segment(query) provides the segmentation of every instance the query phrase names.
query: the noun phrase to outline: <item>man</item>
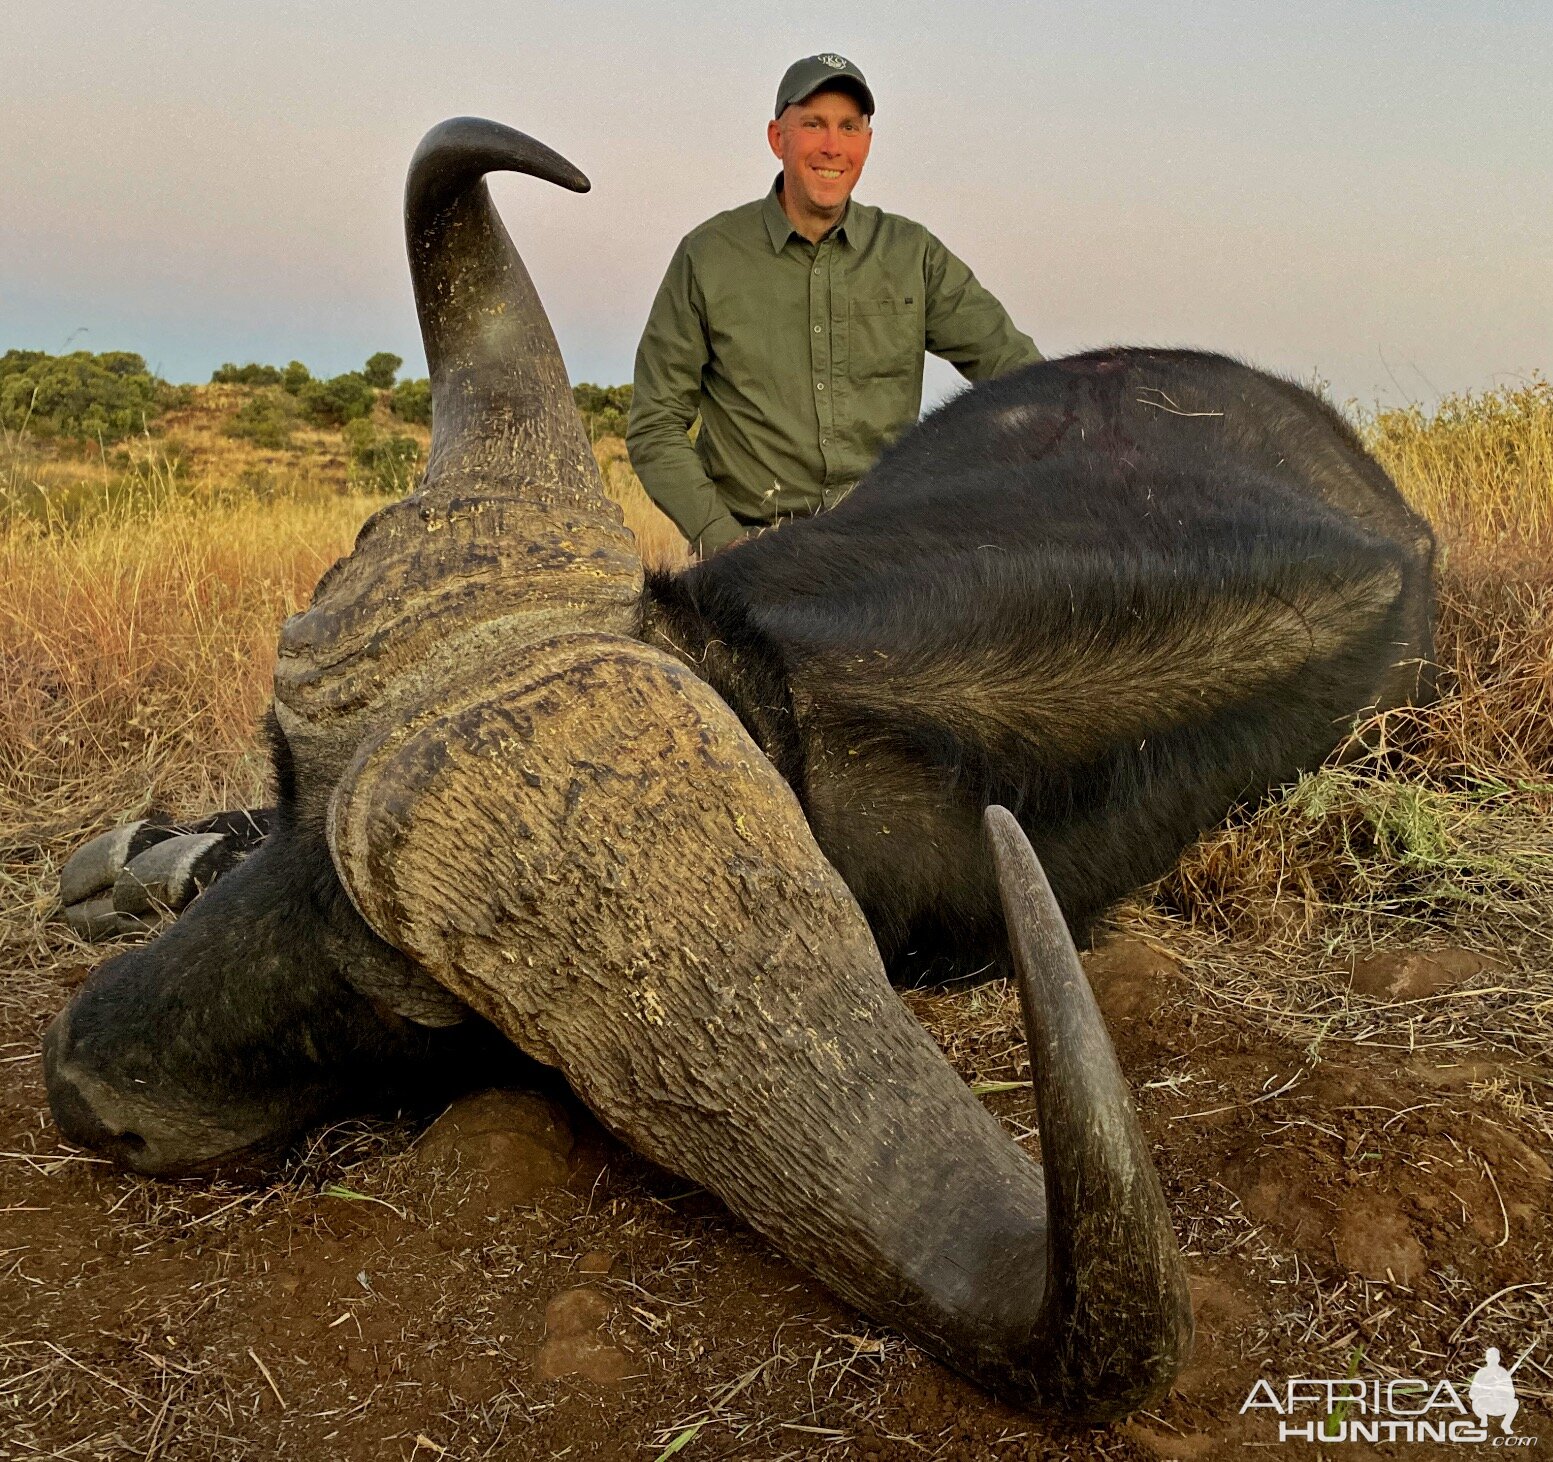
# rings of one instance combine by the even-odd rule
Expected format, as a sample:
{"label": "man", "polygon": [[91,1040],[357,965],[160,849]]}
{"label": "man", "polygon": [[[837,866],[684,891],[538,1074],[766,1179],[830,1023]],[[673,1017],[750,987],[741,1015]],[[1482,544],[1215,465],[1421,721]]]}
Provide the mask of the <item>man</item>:
{"label": "man", "polygon": [[[653,304],[638,352],[627,441],[632,463],[648,493],[704,556],[758,528],[835,505],[920,411],[925,350],[942,356],[973,381],[988,378],[1042,358],[963,264],[919,224],[851,200],[871,146],[874,98],[860,70],[838,54],[820,54],[796,62],[781,79],[767,141],[783,168],[766,198],[718,215],[682,239]],[[698,414],[702,425],[693,445],[688,434]]]}

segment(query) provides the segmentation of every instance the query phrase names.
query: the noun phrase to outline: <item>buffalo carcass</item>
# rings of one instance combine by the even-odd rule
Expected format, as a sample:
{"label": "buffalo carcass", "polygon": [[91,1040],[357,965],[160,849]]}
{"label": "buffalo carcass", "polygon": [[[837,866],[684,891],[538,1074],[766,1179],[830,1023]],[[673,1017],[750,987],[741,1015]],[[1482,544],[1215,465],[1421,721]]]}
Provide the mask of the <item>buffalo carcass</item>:
{"label": "buffalo carcass", "polygon": [[[495,124],[463,119],[433,130],[412,162],[406,205],[410,255],[436,404],[431,459],[418,492],[378,513],[281,636],[274,714],[279,801],[272,835],[155,941],[100,966],[49,1030],[49,1100],[64,1133],[145,1172],[178,1172],[280,1145],[321,1114],[465,1054],[489,1021],[524,1053],[558,1070],[608,1127],[652,1159],[701,1183],[852,1303],[1017,1404],[1106,1418],[1158,1397],[1184,1361],[1192,1325],[1185,1281],[1159,1189],[1108,1042],[1021,825],[1038,846],[1073,924],[1156,872],[1230,807],[1321,759],[1366,708],[1406,695],[1428,653],[1430,537],[1336,416],[1299,390],[1213,356],[1117,351],[1045,364],[962,396],[901,441],[840,508],[648,585],[618,512],[604,499],[543,310],[487,196],[483,174],[509,168],[581,190],[582,176],[542,145]],[[890,991],[878,952],[907,973],[950,953],[974,963],[1011,946],[1021,981],[1039,1100],[1044,1176],[982,1109]]]}

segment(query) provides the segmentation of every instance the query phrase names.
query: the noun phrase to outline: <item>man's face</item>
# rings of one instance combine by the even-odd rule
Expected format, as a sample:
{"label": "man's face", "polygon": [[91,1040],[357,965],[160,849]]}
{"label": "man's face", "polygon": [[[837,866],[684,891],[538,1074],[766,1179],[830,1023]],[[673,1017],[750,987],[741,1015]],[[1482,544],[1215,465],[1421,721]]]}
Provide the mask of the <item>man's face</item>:
{"label": "man's face", "polygon": [[870,148],[872,127],[855,98],[844,91],[822,91],[786,108],[780,117],[768,124],[768,138],[772,151],[782,161],[787,211],[833,222],[838,219],[859,179]]}

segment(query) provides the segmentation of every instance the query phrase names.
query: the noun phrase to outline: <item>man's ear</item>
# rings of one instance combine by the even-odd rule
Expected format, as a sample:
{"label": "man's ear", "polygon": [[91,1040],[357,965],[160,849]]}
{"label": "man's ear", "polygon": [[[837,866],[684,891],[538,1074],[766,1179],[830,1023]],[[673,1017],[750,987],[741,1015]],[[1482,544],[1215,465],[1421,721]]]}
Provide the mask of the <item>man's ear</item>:
{"label": "man's ear", "polygon": [[780,159],[782,155],[782,149],[781,128],[779,120],[768,121],[768,129],[767,133],[769,146],[773,155]]}

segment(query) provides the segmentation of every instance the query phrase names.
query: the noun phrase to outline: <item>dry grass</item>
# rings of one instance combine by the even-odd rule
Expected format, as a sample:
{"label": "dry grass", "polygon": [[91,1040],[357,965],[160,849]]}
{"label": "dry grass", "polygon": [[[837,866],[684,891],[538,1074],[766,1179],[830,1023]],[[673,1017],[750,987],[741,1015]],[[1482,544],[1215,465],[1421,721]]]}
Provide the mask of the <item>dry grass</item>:
{"label": "dry grass", "polygon": [[[348,549],[358,526],[383,500],[351,490],[338,433],[307,432],[303,454],[261,451],[225,436],[219,427],[243,393],[239,387],[201,387],[195,407],[172,414],[166,437],[136,440],[115,457],[43,455],[18,442],[0,457],[0,571],[8,588],[0,613],[0,840],[43,842],[152,802],[179,812],[249,801],[262,794],[263,770],[253,732],[269,691],[276,628],[304,603],[321,571]],[[610,491],[621,502],[649,562],[672,564],[684,558],[684,540],[647,500],[616,438],[605,438],[596,451]]]}
{"label": "dry grass", "polygon": [[0,687],[5,709],[0,741],[0,823],[11,836],[45,839],[148,799],[183,809],[259,793],[263,776],[252,755],[255,723],[268,691],[279,621],[303,604],[319,574],[344,550],[374,501],[346,495],[316,503],[292,503],[281,513],[262,501],[191,511],[178,501],[145,511],[120,506],[52,532],[27,523],[0,537],[0,569],[8,588],[0,614]]}
{"label": "dry grass", "polygon": [[676,568],[689,561],[688,544],[673,524],[650,500],[630,466],[623,439],[607,436],[596,443],[594,449],[608,493],[622,508],[627,526],[632,530],[645,563],[656,568]]}
{"label": "dry grass", "polygon": [[1523,386],[1477,395],[1466,394],[1445,398],[1432,415],[1415,406],[1376,414],[1363,423],[1367,441],[1407,498],[1434,523],[1453,560],[1468,557],[1512,564],[1547,562],[1546,546],[1553,541],[1553,383],[1539,376]]}

